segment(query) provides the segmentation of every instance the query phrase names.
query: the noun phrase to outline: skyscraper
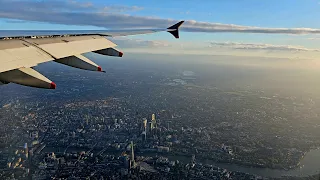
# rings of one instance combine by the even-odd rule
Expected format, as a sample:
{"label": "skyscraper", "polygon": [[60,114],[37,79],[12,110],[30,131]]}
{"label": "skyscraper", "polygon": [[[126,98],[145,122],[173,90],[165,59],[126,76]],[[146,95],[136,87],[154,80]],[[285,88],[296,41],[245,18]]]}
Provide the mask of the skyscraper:
{"label": "skyscraper", "polygon": [[153,134],[152,135],[153,131],[153,123],[151,122],[147,123],[150,124],[148,126],[148,130],[150,135],[148,136],[152,136]]}
{"label": "skyscraper", "polygon": [[132,140],[131,143],[131,164],[134,169],[135,166],[134,153],[134,145]]}
{"label": "skyscraper", "polygon": [[152,122],[151,120],[152,124],[152,127],[155,128],[156,128],[156,119],[155,114],[152,114]]}
{"label": "skyscraper", "polygon": [[143,118],[143,131],[146,131],[147,125],[147,119],[145,118]]}
{"label": "skyscraper", "polygon": [[28,146],[26,142],[24,145],[24,149],[25,153],[24,151],[26,159],[28,159]]}
{"label": "skyscraper", "polygon": [[85,118],[84,116],[86,123],[87,127],[89,124],[89,119],[90,121],[89,115],[85,115]]}

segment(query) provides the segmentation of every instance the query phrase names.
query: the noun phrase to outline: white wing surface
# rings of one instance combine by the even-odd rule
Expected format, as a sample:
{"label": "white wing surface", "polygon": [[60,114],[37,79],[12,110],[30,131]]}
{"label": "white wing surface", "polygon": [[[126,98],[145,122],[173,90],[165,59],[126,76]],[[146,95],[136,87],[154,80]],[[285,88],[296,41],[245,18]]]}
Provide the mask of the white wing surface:
{"label": "white wing surface", "polygon": [[55,33],[35,35],[34,34],[24,35],[19,35],[0,37],[0,85],[2,84],[15,83],[28,86],[42,88],[53,89],[57,86],[54,83],[44,76],[32,69],[36,65],[50,61],[54,61],[59,63],[78,68],[93,71],[102,71],[101,67],[82,55],[83,53],[92,52],[104,55],[122,57],[123,53],[116,49],[115,50],[116,44],[105,38],[106,37],[123,36],[152,33],[163,31],[166,31],[172,34],[175,38],[179,38],[179,28],[184,21],[182,21],[166,29],[149,29],[127,30],[103,32],[92,31],[77,33],[60,34],[56,32]]}

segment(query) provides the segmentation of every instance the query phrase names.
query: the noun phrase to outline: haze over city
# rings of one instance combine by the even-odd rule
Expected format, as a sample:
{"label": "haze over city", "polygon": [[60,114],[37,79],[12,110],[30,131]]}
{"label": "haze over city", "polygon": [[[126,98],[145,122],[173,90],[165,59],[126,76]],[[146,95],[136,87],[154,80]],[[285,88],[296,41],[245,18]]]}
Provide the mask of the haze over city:
{"label": "haze over city", "polygon": [[[27,87],[3,80],[0,74],[0,108],[0,179],[67,179],[78,178],[101,179],[280,179],[318,179],[320,172],[320,104],[320,61],[320,23],[320,3],[314,0],[296,1],[284,0],[280,2],[275,0],[261,1],[246,0],[240,1],[179,0],[175,1],[164,0],[160,1],[70,0],[0,0],[0,33],[1,41],[17,41],[10,36],[22,35],[42,35],[49,32],[54,34],[82,30],[112,31],[134,29],[165,29],[180,21],[185,20],[179,29],[179,39],[174,38],[167,32],[128,36],[104,37],[117,45],[116,49],[123,52],[123,57],[113,57],[90,50],[82,55],[93,63],[94,71],[102,71],[106,73],[87,71],[66,66],[53,61],[39,64],[32,69],[48,78],[57,85],[52,90]],[[25,47],[43,45],[37,41],[64,37],[22,37],[29,43]],[[96,46],[97,42],[81,46]],[[72,38],[83,38],[80,36],[70,36]],[[30,44],[29,39],[36,41]],[[92,35],[94,39],[99,35]]]}

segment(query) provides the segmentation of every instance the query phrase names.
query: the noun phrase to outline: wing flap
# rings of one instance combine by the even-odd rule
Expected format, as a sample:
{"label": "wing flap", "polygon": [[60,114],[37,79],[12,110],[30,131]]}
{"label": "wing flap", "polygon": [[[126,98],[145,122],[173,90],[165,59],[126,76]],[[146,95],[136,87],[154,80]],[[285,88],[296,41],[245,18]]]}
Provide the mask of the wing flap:
{"label": "wing flap", "polygon": [[73,55],[80,54],[84,53],[98,50],[110,47],[114,47],[117,45],[103,37],[99,36],[96,36],[96,38],[88,39],[84,40],[74,41],[68,42],[54,43],[39,45],[37,46],[47,52],[57,59],[70,56]]}
{"label": "wing flap", "polygon": [[0,60],[1,64],[0,68],[0,72],[3,72],[22,67],[31,67],[35,66],[40,63],[49,61],[53,60],[52,57],[51,57],[35,48],[36,47],[28,46],[30,47],[26,47],[16,48],[12,49],[0,50],[0,55],[1,59]]}

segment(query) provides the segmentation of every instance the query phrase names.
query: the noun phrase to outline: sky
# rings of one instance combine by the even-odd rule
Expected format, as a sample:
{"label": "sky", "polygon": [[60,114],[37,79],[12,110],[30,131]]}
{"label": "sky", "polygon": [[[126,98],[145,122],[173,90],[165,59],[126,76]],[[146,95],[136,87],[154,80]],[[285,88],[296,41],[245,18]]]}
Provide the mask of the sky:
{"label": "sky", "polygon": [[267,0],[263,1],[249,0],[160,0],[142,0],[138,1],[126,0],[119,1],[113,0],[0,0],[0,30],[94,30],[132,28],[165,28],[181,20],[187,21],[181,27],[180,39],[175,39],[167,32],[153,34],[112,38],[111,40],[118,44],[118,49],[129,52],[148,53],[218,55],[275,57],[299,59],[318,59],[320,55],[320,1],[314,0]]}

